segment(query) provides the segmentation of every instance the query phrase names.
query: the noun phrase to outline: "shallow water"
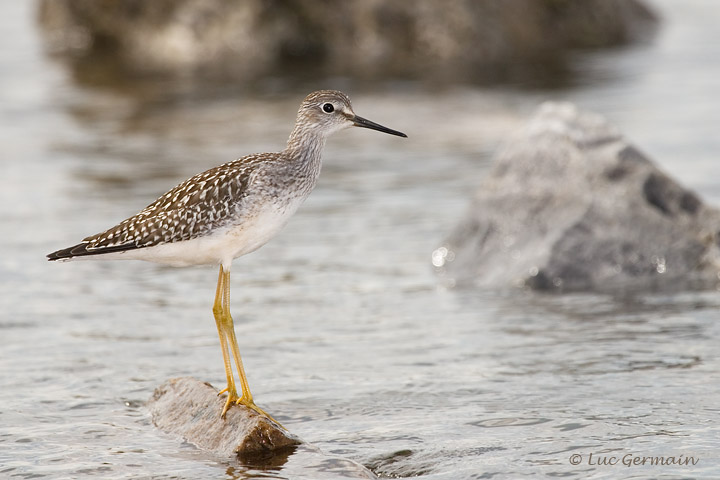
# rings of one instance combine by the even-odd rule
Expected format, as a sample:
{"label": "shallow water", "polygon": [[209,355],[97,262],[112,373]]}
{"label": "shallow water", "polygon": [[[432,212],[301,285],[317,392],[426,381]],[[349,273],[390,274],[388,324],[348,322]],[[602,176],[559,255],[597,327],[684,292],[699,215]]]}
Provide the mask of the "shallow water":
{"label": "shallow water", "polygon": [[[443,289],[430,271],[430,254],[463,214],[475,185],[489,166],[491,151],[544,99],[566,99],[606,115],[659,164],[710,202],[719,203],[720,102],[717,93],[720,8],[710,1],[663,2],[666,25],[654,43],[625,50],[579,55],[578,66],[589,72],[578,85],[560,90],[527,92],[508,89],[453,88],[431,93],[418,86],[399,85],[380,92],[351,92],[358,114],[409,133],[407,141],[363,130],[341,132],[329,141],[320,185],[283,233],[261,250],[234,263],[232,305],[243,356],[256,400],[292,431],[330,456],[325,463],[300,451],[274,467],[245,466],[213,457],[152,428],[144,404],[156,386],[174,376],[193,376],[221,387],[224,375],[211,311],[217,272],[211,268],[175,269],[137,262],[48,264],[43,255],[127,217],[187,176],[246,153],[282,148],[305,88],[217,98],[171,100],[76,86],[64,68],[42,57],[28,2],[3,2],[0,19],[13,47],[0,50],[1,194],[0,321],[0,478],[352,478],[339,457],[366,465],[379,475],[444,479],[547,477],[592,478],[717,478],[720,474],[720,359],[720,297],[714,292],[620,298],[591,295],[542,296],[519,290],[502,292]],[[696,465],[623,465],[639,457],[681,457]]]}

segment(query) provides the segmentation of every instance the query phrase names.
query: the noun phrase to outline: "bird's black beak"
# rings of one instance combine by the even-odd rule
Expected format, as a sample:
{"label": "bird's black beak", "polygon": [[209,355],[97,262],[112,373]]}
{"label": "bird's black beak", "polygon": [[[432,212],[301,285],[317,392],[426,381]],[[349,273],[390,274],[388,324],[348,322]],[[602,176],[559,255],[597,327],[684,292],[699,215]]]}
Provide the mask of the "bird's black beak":
{"label": "bird's black beak", "polygon": [[407,135],[401,132],[394,130],[388,128],[356,115],[352,118],[354,127],[355,126],[367,128],[394,135],[407,138]]}

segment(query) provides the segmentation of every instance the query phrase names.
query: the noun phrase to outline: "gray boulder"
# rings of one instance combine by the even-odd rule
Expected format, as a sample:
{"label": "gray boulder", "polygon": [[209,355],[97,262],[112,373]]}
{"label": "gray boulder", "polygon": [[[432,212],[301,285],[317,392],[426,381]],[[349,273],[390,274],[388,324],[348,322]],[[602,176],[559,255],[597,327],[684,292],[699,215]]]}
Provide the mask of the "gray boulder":
{"label": "gray boulder", "polygon": [[528,286],[540,290],[592,291],[665,289],[676,290],[717,287],[720,276],[720,211],[707,205],[693,192],[684,188],[657,167],[600,115],[579,111],[573,104],[549,103],[542,106],[526,127],[497,154],[493,168],[478,189],[469,211],[444,244],[433,252],[432,260],[436,270],[450,284],[472,283],[486,287]]}

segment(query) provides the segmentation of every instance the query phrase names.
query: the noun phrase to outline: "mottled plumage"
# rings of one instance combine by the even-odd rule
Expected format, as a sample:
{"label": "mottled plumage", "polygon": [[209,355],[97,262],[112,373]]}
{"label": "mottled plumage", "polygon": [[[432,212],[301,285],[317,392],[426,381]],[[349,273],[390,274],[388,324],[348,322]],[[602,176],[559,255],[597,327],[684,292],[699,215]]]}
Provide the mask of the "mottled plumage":
{"label": "mottled plumage", "polygon": [[[197,264],[220,264],[220,276],[213,310],[219,331],[228,384],[228,399],[222,416],[232,403],[242,403],[259,412],[264,413],[254,405],[243,370],[229,309],[229,273],[233,258],[252,252],[264,244],[281,229],[316,185],[321,166],[321,153],[327,137],[334,132],[352,126],[364,127],[404,137],[401,133],[376,124],[354,114],[349,98],[343,92],[324,90],[311,93],[301,104],[294,128],[283,152],[249,155],[216,167],[194,176],[169,191],[138,213],[103,232],[84,238],[80,244],[48,254],[49,260],[69,260],[77,258],[137,259],[179,266]],[[242,396],[237,395],[230,359],[231,351],[241,382]]]}
{"label": "mottled plumage", "polygon": [[82,243],[74,247],[78,251],[70,252],[74,255],[89,254],[100,254],[110,249],[115,251],[147,247],[167,243],[189,240],[206,234],[231,220],[231,205],[238,203],[247,195],[247,185],[250,172],[260,162],[263,155],[252,155],[224,164],[194,176],[167,192],[138,213],[103,232],[84,238]]}

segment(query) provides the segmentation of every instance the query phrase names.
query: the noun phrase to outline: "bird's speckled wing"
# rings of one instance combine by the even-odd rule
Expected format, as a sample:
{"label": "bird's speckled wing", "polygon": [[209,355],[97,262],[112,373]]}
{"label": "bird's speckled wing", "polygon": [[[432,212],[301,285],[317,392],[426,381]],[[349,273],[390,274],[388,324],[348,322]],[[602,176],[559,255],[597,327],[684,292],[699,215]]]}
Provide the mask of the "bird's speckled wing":
{"label": "bird's speckled wing", "polygon": [[248,194],[248,187],[253,171],[275,154],[255,154],[213,168],[190,178],[164,194],[137,214],[125,220],[105,231],[85,238],[81,244],[48,255],[50,259],[61,259],[75,256],[92,255],[122,251],[187,240],[199,237],[232,221],[237,207]]}

